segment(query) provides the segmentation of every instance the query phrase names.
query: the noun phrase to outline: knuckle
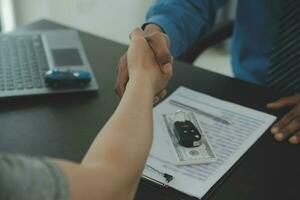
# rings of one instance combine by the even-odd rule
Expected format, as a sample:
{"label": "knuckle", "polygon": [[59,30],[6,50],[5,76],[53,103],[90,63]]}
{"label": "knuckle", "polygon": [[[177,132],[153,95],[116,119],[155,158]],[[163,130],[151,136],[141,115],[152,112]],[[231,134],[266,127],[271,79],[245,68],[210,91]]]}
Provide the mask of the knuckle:
{"label": "knuckle", "polygon": [[140,31],[140,28],[139,27],[135,27],[132,31]]}
{"label": "knuckle", "polygon": [[282,128],[283,127],[287,124],[288,124],[289,120],[285,117],[281,119],[276,125],[278,128]]}
{"label": "knuckle", "polygon": [[120,89],[118,85],[116,85],[114,89],[115,93],[118,95],[120,95]]}
{"label": "knuckle", "polygon": [[300,123],[295,121],[295,120],[292,122],[281,130],[281,131],[283,134],[287,134],[292,133],[296,131],[300,128]]}
{"label": "knuckle", "polygon": [[114,90],[117,91],[115,90],[119,90],[120,85],[120,81],[118,77],[117,80],[115,82]]}
{"label": "knuckle", "polygon": [[288,130],[288,133],[295,133],[295,131],[297,131],[299,127],[298,126],[297,124],[294,124],[291,126],[286,127],[288,128],[287,132]]}
{"label": "knuckle", "polygon": [[293,133],[299,129],[299,126],[294,122],[293,122],[284,128],[286,133],[288,134],[289,133]]}
{"label": "knuckle", "polygon": [[154,33],[149,36],[149,37],[158,38],[160,38],[163,33],[162,33],[158,31],[154,32],[152,32]]}
{"label": "knuckle", "polygon": [[166,34],[161,32],[160,31],[157,35],[157,37],[161,40],[166,41],[164,42],[168,42],[168,38]]}
{"label": "knuckle", "polygon": [[163,33],[160,32],[156,34],[156,37],[161,41],[166,41],[166,38],[164,33]]}

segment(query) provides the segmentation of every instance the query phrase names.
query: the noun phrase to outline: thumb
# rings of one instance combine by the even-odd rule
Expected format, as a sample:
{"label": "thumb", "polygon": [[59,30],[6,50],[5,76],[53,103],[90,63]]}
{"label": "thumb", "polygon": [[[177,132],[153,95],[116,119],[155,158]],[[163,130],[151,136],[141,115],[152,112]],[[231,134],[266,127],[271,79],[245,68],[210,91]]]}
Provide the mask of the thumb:
{"label": "thumb", "polygon": [[143,35],[143,31],[139,28],[135,28],[130,34],[130,38],[131,40],[128,51],[127,56],[127,62],[128,66],[132,66],[134,64],[138,65],[144,62],[143,60],[143,56],[146,52],[148,47],[150,51],[151,51],[148,44]]}

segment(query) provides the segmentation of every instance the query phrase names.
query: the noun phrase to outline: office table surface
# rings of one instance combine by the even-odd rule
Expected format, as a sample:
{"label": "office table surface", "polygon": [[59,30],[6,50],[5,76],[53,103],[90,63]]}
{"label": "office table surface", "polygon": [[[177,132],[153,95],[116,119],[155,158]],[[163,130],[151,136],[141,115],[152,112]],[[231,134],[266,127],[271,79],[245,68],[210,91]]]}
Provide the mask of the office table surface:
{"label": "office table surface", "polygon": [[[44,155],[63,158],[78,162],[82,159],[88,148],[98,132],[108,119],[118,104],[119,99],[114,92],[114,86],[116,75],[116,66],[120,57],[127,50],[126,46],[86,33],[80,32],[83,44],[100,86],[98,93],[84,93],[14,98],[0,100],[0,152],[6,152],[23,153],[31,155]],[[300,174],[300,145],[290,145],[286,142],[281,143],[275,142],[268,130],[261,138],[219,182],[205,197],[205,199],[218,200],[223,199],[234,200],[241,199],[245,200],[262,199],[299,199],[298,195]],[[169,92],[173,91],[180,85],[229,101],[266,112],[265,104],[277,98],[276,94],[268,89],[206,71],[175,60],[174,69],[174,76],[169,86]],[[147,200],[152,199],[192,199],[181,193],[155,185],[146,181],[142,181],[135,199]],[[24,30],[60,29],[65,27],[46,20],[42,20],[22,28]],[[280,116],[285,112],[273,114]]]}

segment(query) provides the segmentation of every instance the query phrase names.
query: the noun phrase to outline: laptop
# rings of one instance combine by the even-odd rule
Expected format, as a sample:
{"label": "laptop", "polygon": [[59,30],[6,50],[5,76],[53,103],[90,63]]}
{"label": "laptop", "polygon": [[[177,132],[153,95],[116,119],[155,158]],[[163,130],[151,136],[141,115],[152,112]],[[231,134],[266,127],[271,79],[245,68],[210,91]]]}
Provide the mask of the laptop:
{"label": "laptop", "polygon": [[[98,91],[98,85],[91,67],[89,63],[79,36],[79,32],[72,30],[50,30],[52,31],[34,32],[25,32],[4,34],[0,34],[0,97],[9,97],[61,93],[77,92]],[[91,80],[90,83],[83,87],[70,87],[52,88],[47,85],[45,81],[45,76],[46,72],[53,69],[57,69],[65,71],[80,71],[89,72],[91,76]]]}

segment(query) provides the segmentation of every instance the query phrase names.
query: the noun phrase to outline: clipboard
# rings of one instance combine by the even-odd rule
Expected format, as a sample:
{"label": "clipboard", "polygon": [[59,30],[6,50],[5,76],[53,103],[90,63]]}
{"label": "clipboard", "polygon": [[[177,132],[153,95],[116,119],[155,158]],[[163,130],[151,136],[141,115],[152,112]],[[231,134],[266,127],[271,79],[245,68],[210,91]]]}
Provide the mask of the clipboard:
{"label": "clipboard", "polygon": [[[144,186],[147,187],[151,188],[151,190],[155,190],[155,191],[159,190],[160,195],[164,195],[175,200],[179,199],[182,200],[199,200],[199,198],[191,196],[175,189],[171,187],[164,183],[145,175],[142,175],[142,178],[140,184],[139,189]],[[262,138],[259,139],[240,159],[224,174],[222,178],[213,185],[210,189],[201,199],[202,200],[208,200],[225,181],[233,174],[235,170],[240,164],[246,158],[248,154],[248,151],[254,147],[258,141],[260,141]],[[143,193],[142,191],[137,191],[137,196],[139,192]],[[143,196],[144,197],[145,197],[144,193]]]}

